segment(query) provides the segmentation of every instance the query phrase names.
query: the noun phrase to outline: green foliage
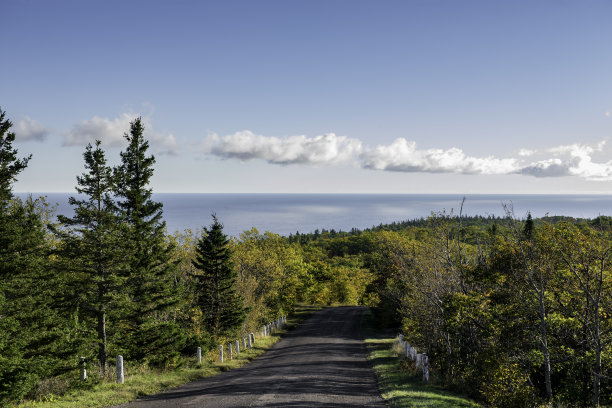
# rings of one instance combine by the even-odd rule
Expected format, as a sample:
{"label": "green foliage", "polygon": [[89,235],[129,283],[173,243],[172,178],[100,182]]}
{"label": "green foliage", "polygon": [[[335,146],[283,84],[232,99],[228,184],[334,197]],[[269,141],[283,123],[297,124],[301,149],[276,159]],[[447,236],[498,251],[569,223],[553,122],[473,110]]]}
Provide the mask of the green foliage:
{"label": "green foliage", "polygon": [[10,131],[11,122],[5,118],[5,113],[0,110],[0,404],[12,399],[21,398],[31,392],[40,378],[59,374],[68,368],[69,364],[64,361],[72,346],[71,339],[66,337],[69,332],[66,319],[53,308],[53,300],[55,278],[49,270],[49,244],[45,231],[47,205],[45,201],[29,198],[24,202],[12,196],[12,185],[19,173],[26,168],[29,158],[18,159],[16,150],[11,147],[16,135]]}
{"label": "green foliage", "polygon": [[193,265],[197,270],[194,274],[197,303],[203,315],[202,322],[205,330],[209,332],[216,341],[225,340],[237,334],[245,319],[247,311],[243,305],[243,300],[236,290],[237,273],[233,266],[228,238],[223,232],[223,227],[219,222],[215,215],[213,215],[213,224],[208,228],[203,229],[202,236],[196,247],[196,255]]}
{"label": "green foliage", "polygon": [[117,333],[118,317],[117,310],[125,307],[126,295],[124,289],[127,254],[123,244],[124,228],[112,197],[114,187],[111,170],[106,164],[105,156],[98,140],[94,149],[91,144],[87,146],[84,155],[86,173],[78,177],[76,191],[84,196],[83,200],[71,196],[69,202],[74,208],[74,216],[70,218],[62,215],[58,216],[59,221],[64,225],[64,229],[54,229],[63,242],[59,251],[60,258],[57,263],[57,268],[65,273],[69,271],[71,279],[66,282],[66,307],[75,312],[91,333],[96,333],[98,348],[97,357],[102,374],[108,370],[108,333]]}
{"label": "green foliage", "polygon": [[179,303],[178,290],[174,282],[177,271],[176,264],[170,262],[173,249],[165,238],[165,222],[162,218],[163,212],[161,203],[152,200],[152,190],[148,187],[153,173],[154,157],[146,155],[150,144],[144,137],[144,127],[140,117],[130,123],[130,132],[124,135],[128,145],[126,149],[120,153],[121,163],[114,171],[117,204],[126,227],[124,238],[124,246],[130,256],[127,260],[127,280],[126,285],[129,295],[129,309],[125,310],[123,333],[126,343],[121,347],[127,358],[138,360],[150,359],[150,345],[155,345],[157,353],[165,357],[166,363],[156,358],[152,363],[164,364],[175,359],[187,340],[178,327],[174,317],[175,308]]}
{"label": "green foliage", "polygon": [[310,269],[303,259],[301,252],[297,246],[290,244],[277,234],[269,233],[261,234],[254,228],[242,233],[239,240],[234,243],[234,262],[238,275],[238,287],[250,311],[249,315],[245,323],[245,329],[255,330],[262,324],[292,311],[296,302],[300,300],[300,292],[311,280]]}
{"label": "green foliage", "polygon": [[379,389],[382,396],[390,407],[416,407],[449,408],[467,407],[476,408],[480,405],[462,395],[449,392],[437,385],[423,383],[421,374],[416,370],[413,362],[401,358],[399,350],[393,346],[398,344],[396,338],[380,335],[380,330],[374,324],[371,313],[366,312],[362,321],[365,331],[365,342],[368,353],[368,358],[376,375]]}
{"label": "green foliage", "polygon": [[[468,228],[456,218],[439,214],[431,217],[427,235],[381,233],[376,248],[365,255],[369,269],[377,275],[371,288],[378,294],[379,306],[401,318],[405,337],[419,349],[427,353],[434,376],[447,386],[454,387],[485,401],[489,405],[502,407],[527,406],[545,402],[550,394],[556,402],[572,404],[611,404],[612,384],[609,380],[612,327],[608,299],[612,298],[611,238],[604,220],[597,223],[559,219],[553,224],[528,218],[524,223],[509,219],[505,225],[473,225]],[[547,391],[547,364],[549,369],[551,393]]]}

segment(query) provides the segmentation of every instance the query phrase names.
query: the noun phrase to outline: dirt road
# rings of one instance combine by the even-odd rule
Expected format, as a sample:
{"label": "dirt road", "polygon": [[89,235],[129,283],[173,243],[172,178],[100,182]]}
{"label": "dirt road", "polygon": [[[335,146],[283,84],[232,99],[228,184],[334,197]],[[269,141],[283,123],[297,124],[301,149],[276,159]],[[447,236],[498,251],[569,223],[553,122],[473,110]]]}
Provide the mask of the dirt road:
{"label": "dirt road", "polygon": [[326,308],[316,313],[287,335],[259,358],[243,367],[185,385],[154,396],[145,397],[133,403],[121,406],[129,408],[196,407],[224,408],[229,407],[386,407],[379,394],[374,376],[366,359],[360,327],[361,314],[366,308],[356,307]]}

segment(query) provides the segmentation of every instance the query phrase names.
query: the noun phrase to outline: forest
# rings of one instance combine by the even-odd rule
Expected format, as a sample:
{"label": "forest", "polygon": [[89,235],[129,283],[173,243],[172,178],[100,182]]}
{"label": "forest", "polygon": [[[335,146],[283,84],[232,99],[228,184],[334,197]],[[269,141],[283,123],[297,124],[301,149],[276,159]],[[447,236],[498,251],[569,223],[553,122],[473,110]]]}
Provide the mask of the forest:
{"label": "forest", "polygon": [[365,305],[373,308],[381,327],[394,328],[429,358],[432,381],[467,394],[491,407],[612,405],[612,218],[604,216],[588,220],[562,217],[534,219],[528,214],[514,214],[511,207],[506,208],[506,218],[468,217],[453,213],[436,213],[426,218],[347,232],[325,230],[286,236],[250,229],[233,239],[223,233],[222,221],[211,215],[211,224],[199,230],[170,234],[165,229],[162,204],[153,200],[150,184],[155,165],[139,118],[125,132],[126,145],[118,166],[109,166],[100,142],[83,147],[83,173],[75,176],[75,195],[70,201],[75,213],[70,217],[55,213],[44,198],[18,199],[12,188],[31,158],[18,156],[10,121],[0,109],[0,404],[31,398],[63,377],[78,380],[79,359],[82,355],[99,378],[109,377],[110,363],[117,354],[151,368],[172,370],[199,346],[210,351],[233,336],[254,332],[261,324],[291,312],[298,303],[329,305]]}

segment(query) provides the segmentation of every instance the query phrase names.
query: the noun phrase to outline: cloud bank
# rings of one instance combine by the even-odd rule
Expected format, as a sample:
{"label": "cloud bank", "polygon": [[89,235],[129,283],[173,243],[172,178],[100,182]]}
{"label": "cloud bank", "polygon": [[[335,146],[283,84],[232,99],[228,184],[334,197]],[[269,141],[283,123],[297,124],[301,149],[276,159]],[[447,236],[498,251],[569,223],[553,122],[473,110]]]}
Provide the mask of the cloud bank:
{"label": "cloud bank", "polygon": [[309,165],[326,165],[349,164],[366,169],[385,171],[416,173],[438,173],[496,175],[520,174],[538,177],[554,177],[573,176],[591,180],[605,181],[612,180],[612,160],[604,162],[595,162],[593,155],[604,151],[605,141],[592,146],[583,144],[564,145],[541,150],[522,149],[506,157],[487,156],[483,157],[470,156],[461,149],[454,147],[443,149],[419,149],[416,143],[401,137],[388,145],[380,145],[372,148],[364,145],[360,140],[331,133],[313,137],[293,136],[285,138],[267,137],[246,130],[221,137],[214,133],[203,140],[204,154],[224,159],[233,159],[242,161],[263,160],[271,164],[288,165],[296,164]]}
{"label": "cloud bank", "polygon": [[25,118],[17,123],[14,128],[15,136],[17,141],[25,142],[30,141],[41,142],[45,140],[50,133],[50,130],[46,128],[36,121],[26,116]]}
{"label": "cloud bank", "polygon": [[[481,157],[468,155],[458,147],[420,149],[415,141],[399,138],[389,144],[372,147],[364,145],[361,140],[329,133],[312,137],[301,135],[282,138],[259,135],[247,130],[223,136],[211,134],[202,141],[200,149],[206,155],[223,159],[240,161],[261,160],[277,165],[352,165],[359,168],[383,171],[414,173],[438,173],[488,175],[503,175],[518,174],[536,177],[575,177],[596,181],[612,181],[612,160],[598,161],[594,157],[612,156],[611,151],[605,152],[606,140],[593,145],[575,143],[538,150],[521,149],[504,157],[488,156]],[[129,131],[130,123],[139,116],[133,113],[124,113],[112,119],[95,116],[73,126],[71,130],[64,133],[63,146],[84,146],[97,140],[107,147],[123,147],[127,144],[123,135]],[[145,135],[150,142],[153,151],[160,154],[177,155],[182,151],[173,133],[158,133],[152,126],[150,117],[143,117]],[[14,125],[18,141],[44,141],[51,132],[29,116]]]}

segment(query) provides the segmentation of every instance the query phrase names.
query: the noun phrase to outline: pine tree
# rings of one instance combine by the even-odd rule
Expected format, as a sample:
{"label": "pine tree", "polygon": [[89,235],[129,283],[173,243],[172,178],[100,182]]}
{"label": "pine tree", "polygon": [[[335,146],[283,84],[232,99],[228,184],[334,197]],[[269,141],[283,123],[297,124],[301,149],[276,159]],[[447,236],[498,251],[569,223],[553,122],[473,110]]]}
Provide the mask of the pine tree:
{"label": "pine tree", "polygon": [[122,286],[125,279],[121,274],[125,269],[125,252],[122,245],[122,224],[112,197],[114,188],[111,168],[107,166],[104,152],[100,146],[100,141],[96,141],[95,149],[90,143],[83,154],[86,172],[77,177],[77,192],[85,196],[82,200],[71,196],[69,202],[74,208],[74,216],[70,218],[60,215],[58,220],[70,229],[57,232],[64,242],[63,251],[68,267],[73,273],[72,278],[68,284],[71,297],[77,301],[77,308],[86,318],[94,318],[93,329],[96,333],[98,345],[98,360],[102,375],[108,370],[108,355],[107,322],[109,314],[117,314],[115,310],[125,305],[121,302],[124,296]]}
{"label": "pine tree", "polygon": [[130,132],[124,135],[129,146],[121,153],[121,164],[113,170],[117,184],[117,204],[128,227],[125,241],[131,255],[128,264],[129,274],[127,283],[130,293],[132,306],[127,317],[129,342],[127,352],[131,358],[158,363],[166,363],[177,355],[186,340],[171,316],[172,309],[178,302],[175,280],[176,265],[171,262],[173,248],[165,240],[165,222],[162,218],[163,213],[162,204],[152,200],[152,190],[148,187],[153,173],[154,156],[147,156],[149,144],[144,137],[144,128],[141,117],[130,123]]}
{"label": "pine tree", "polygon": [[196,259],[192,262],[197,271],[194,275],[198,304],[202,311],[205,328],[216,341],[235,335],[239,330],[246,317],[247,311],[243,305],[243,300],[236,291],[237,273],[234,268],[231,258],[232,254],[227,236],[223,232],[223,227],[213,214],[213,223],[208,229],[205,227],[196,248]]}

